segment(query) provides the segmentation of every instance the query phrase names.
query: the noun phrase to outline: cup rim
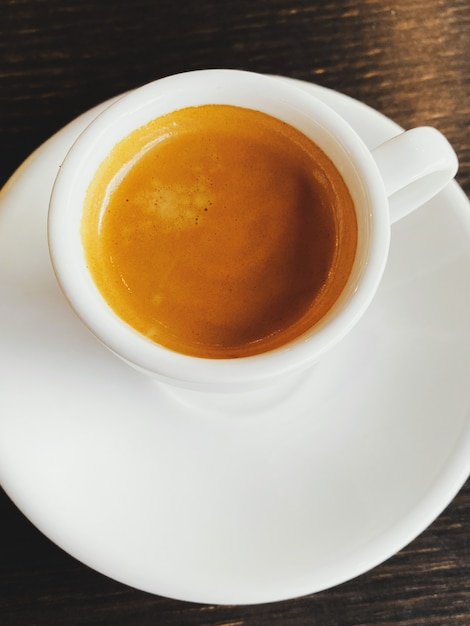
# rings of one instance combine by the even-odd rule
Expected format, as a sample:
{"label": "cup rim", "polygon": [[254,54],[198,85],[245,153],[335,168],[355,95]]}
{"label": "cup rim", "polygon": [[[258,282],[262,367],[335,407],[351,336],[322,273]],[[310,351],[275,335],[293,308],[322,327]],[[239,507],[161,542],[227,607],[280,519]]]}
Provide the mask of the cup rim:
{"label": "cup rim", "polygon": [[[60,287],[74,310],[93,334],[113,352],[142,372],[149,373],[164,381],[188,387],[223,390],[236,387],[251,387],[270,382],[313,364],[355,325],[369,305],[380,283],[388,254],[390,231],[388,204],[380,173],[370,152],[356,132],[333,110],[314,96],[293,85],[272,77],[242,70],[215,69],[197,70],[159,79],[127,93],[112,103],[93,120],[72,145],[59,170],[51,195],[48,216],[48,245],[53,268]],[[77,247],[78,229],[73,227],[70,215],[76,220],[81,211],[81,199],[90,179],[84,175],[94,151],[105,136],[118,127],[122,137],[145,123],[139,123],[126,133],[126,129],[135,117],[143,118],[144,112],[173,100],[169,94],[177,94],[180,99],[188,98],[190,90],[193,99],[184,106],[191,106],[196,100],[202,104],[212,104],[215,97],[203,99],[210,85],[211,93],[224,100],[228,89],[232,94],[238,90],[240,102],[254,102],[247,108],[258,108],[269,101],[280,102],[293,113],[301,111],[334,138],[350,156],[369,202],[372,235],[361,277],[346,307],[324,318],[310,330],[290,343],[265,353],[234,359],[209,359],[180,354],[157,344],[138,333],[112,311],[95,286]]]}

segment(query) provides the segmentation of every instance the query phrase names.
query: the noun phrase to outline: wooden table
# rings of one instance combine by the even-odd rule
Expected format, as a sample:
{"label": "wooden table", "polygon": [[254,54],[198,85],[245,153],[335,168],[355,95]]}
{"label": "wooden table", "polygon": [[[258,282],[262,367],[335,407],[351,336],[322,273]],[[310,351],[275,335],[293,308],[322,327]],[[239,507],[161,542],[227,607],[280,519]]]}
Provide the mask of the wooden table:
{"label": "wooden table", "polygon": [[[31,151],[75,116],[109,97],[156,78],[188,69],[229,67],[301,78],[349,94],[386,114],[404,127],[430,123],[449,137],[461,160],[458,181],[468,195],[470,188],[470,5],[467,0],[398,0],[390,3],[377,0],[229,0],[99,0],[0,0],[0,184],[4,183]],[[378,568],[338,587],[301,599],[250,607],[204,606],[165,599],[128,588],[85,567],[51,543],[23,517],[2,491],[0,497],[0,625],[5,626],[61,625],[82,624],[236,625],[405,626],[469,626],[470,620],[470,483],[467,484],[443,514],[410,545]]]}

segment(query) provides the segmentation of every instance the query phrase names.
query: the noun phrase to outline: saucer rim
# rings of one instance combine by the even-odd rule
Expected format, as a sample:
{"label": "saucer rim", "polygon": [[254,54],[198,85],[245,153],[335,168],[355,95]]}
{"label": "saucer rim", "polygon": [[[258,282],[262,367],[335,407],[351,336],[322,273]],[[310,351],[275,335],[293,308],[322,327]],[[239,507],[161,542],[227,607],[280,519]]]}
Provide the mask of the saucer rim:
{"label": "saucer rim", "polygon": [[[427,502],[419,502],[421,524],[416,524],[414,518],[416,506],[409,510],[408,520],[402,519],[399,524],[400,528],[395,530],[395,536],[391,542],[391,532],[388,536],[388,544],[395,544],[391,551],[381,550],[387,554],[382,554],[378,559],[364,558],[353,573],[349,570],[347,575],[343,577],[333,576],[335,580],[313,591],[307,580],[302,586],[297,580],[297,591],[289,590],[286,595],[279,592],[271,598],[256,599],[256,589],[251,600],[234,602],[241,604],[281,600],[296,597],[338,585],[359,575],[369,570],[385,560],[409,543],[427,527],[445,509],[461,488],[467,479],[470,471],[470,459],[464,454],[470,447],[470,424],[466,424],[467,438],[462,437],[460,448],[452,458],[453,462],[452,466],[458,465],[461,469],[458,480],[454,471],[446,465],[438,480],[431,489],[433,497],[425,493]],[[90,114],[90,110],[70,123],[36,150],[18,169],[6,184],[4,190],[12,190],[16,177],[32,163],[41,158],[45,145],[64,133],[65,129],[70,128],[80,119]],[[398,132],[400,127],[377,111],[349,97],[316,85],[306,84],[320,95],[327,93],[333,98],[333,94],[345,99],[355,106],[365,107],[388,122],[393,124]],[[14,481],[13,476],[9,485],[8,471],[4,471],[0,462],[0,477],[3,473],[7,477],[4,488],[10,497],[19,507],[23,512],[28,511],[28,503],[20,497],[15,497]],[[186,590],[181,594],[177,595],[173,592],[157,591],[153,589],[144,589],[153,593],[157,593],[184,600],[189,600],[199,602],[213,602],[213,599],[199,599],[191,597],[190,590]],[[452,182],[449,193],[462,193],[468,204],[468,200],[456,182]],[[107,573],[107,575],[128,585],[133,586],[131,582],[118,578],[113,574]],[[101,567],[90,566],[106,574]],[[233,603],[232,599],[228,598],[223,603]],[[98,109],[106,104],[106,102],[91,110]],[[399,541],[404,535],[408,535],[407,539]],[[427,514],[423,515],[423,506],[425,506]],[[38,528],[45,525],[39,521]],[[458,463],[455,459],[463,457]],[[297,80],[288,78],[285,80]],[[303,81],[297,81],[304,85]],[[407,529],[403,533],[403,527]],[[468,468],[465,467],[465,460]],[[74,553],[67,550],[72,555]]]}

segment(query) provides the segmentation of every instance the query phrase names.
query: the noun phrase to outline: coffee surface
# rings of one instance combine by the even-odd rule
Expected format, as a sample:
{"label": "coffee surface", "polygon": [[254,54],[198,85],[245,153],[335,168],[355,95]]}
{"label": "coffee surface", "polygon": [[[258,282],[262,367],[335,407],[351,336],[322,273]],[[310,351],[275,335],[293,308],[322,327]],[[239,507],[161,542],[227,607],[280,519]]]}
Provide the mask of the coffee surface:
{"label": "coffee surface", "polygon": [[183,109],[154,120],[122,140],[102,163],[87,192],[82,222],[82,239],[89,269],[101,294],[118,316],[144,335],[166,347],[188,355],[213,358],[233,358],[257,354],[282,346],[305,332],[328,312],[345,286],[354,260],[357,240],[355,209],[347,187],[332,162],[315,144],[296,129],[262,112],[225,105],[205,105]]}

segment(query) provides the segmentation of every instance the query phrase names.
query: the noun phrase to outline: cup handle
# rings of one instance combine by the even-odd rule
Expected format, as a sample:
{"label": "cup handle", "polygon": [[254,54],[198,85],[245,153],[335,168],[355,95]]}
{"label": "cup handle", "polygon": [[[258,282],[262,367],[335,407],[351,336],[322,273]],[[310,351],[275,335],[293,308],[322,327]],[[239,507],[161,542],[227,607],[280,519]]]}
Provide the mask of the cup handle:
{"label": "cup handle", "polygon": [[403,133],[389,140],[371,151],[381,173],[389,199],[391,224],[398,221],[429,200],[441,190],[454,178],[458,169],[458,159],[448,140],[437,129],[430,127],[419,127]]}

